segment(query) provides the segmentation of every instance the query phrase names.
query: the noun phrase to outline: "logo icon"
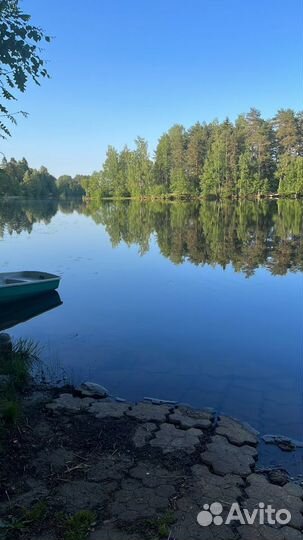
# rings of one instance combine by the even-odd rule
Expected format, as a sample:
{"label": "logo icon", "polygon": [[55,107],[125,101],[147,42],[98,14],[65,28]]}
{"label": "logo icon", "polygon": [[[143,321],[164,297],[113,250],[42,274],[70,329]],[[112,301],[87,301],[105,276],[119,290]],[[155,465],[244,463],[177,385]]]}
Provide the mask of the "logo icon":
{"label": "logo icon", "polygon": [[223,511],[223,507],[221,503],[215,502],[210,505],[205,503],[203,506],[203,510],[198,514],[197,519],[199,525],[204,526],[208,526],[213,523],[216,525],[223,525],[223,519],[221,515]]}

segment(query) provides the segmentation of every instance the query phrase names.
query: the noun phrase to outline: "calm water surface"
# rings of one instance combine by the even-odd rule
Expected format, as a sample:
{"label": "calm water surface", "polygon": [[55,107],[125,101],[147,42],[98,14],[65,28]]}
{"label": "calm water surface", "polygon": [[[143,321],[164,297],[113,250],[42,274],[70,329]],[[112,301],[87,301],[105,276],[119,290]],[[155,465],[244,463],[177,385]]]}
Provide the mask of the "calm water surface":
{"label": "calm water surface", "polygon": [[[63,279],[59,290],[63,305],[8,330],[15,337],[29,337],[43,344],[43,358],[52,368],[63,367],[74,383],[89,379],[105,385],[114,394],[133,401],[149,396],[180,401],[196,406],[210,406],[249,422],[263,433],[280,433],[303,440],[302,347],[303,295],[303,203],[298,201],[227,203],[153,203],[121,202],[86,207],[70,203],[60,207],[53,201],[39,202],[11,201],[0,203],[0,272],[39,269],[60,274]],[[302,454],[296,452],[290,459],[303,468]]]}

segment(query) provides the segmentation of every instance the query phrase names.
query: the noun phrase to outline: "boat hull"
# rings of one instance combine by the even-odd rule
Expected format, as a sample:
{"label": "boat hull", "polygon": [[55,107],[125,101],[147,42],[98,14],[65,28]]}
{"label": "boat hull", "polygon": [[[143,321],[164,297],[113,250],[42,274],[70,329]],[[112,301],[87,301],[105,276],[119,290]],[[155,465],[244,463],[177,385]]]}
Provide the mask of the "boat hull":
{"label": "boat hull", "polygon": [[[13,277],[12,279],[8,278],[6,280],[6,285],[0,285],[0,304],[21,300],[36,296],[45,294],[58,288],[60,281],[60,277],[49,274],[35,273],[23,272],[20,280],[16,279],[15,276],[19,277],[19,274],[9,274]],[[12,281],[15,277],[16,283],[11,283],[7,284],[8,281]],[[39,276],[43,276],[43,279],[38,279]],[[35,274],[37,274],[37,279],[35,279]],[[24,275],[24,281],[21,279]]]}

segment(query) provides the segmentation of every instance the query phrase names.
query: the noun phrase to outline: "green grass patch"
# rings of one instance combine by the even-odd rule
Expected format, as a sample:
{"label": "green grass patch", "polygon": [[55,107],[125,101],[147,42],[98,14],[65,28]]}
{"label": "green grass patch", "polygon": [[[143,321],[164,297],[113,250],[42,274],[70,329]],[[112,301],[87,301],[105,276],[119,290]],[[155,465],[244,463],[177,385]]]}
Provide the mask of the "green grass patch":
{"label": "green grass patch", "polygon": [[88,510],[82,510],[73,515],[72,517],[65,519],[64,524],[64,540],[85,540],[87,537],[90,529],[95,521],[96,517],[94,513]]}
{"label": "green grass patch", "polygon": [[171,531],[171,527],[176,520],[174,514],[168,510],[166,513],[159,517],[155,519],[145,521],[146,527],[152,534],[154,539],[168,539]]}
{"label": "green grass patch", "polygon": [[0,353],[0,438],[3,438],[4,433],[9,425],[16,424],[21,414],[21,410],[19,396],[25,388],[29,380],[32,367],[38,360],[38,354],[39,350],[37,345],[31,341],[22,339],[14,343],[11,352]]}

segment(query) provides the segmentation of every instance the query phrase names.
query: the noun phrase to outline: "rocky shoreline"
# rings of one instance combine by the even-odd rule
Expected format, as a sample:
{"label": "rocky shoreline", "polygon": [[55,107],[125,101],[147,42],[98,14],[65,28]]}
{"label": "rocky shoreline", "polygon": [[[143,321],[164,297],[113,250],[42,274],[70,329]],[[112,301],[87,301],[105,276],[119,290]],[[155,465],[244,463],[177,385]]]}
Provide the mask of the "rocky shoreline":
{"label": "rocky shoreline", "polygon": [[[0,538],[32,540],[81,540],[86,537],[90,540],[154,540],[162,538],[180,540],[298,540],[303,538],[303,486],[289,480],[286,472],[277,470],[258,471],[258,435],[252,428],[226,416],[219,416],[212,410],[195,410],[185,406],[153,400],[133,404],[111,398],[95,386],[91,387],[56,389],[34,386],[24,400],[24,418],[17,429],[12,431],[6,443],[6,452],[0,455]],[[291,512],[291,521],[285,524],[260,524],[257,519],[252,525],[235,520],[227,526],[225,518],[234,502],[251,513],[260,503]],[[198,523],[197,516],[202,512],[213,521],[205,526]],[[75,530],[71,530],[71,517],[77,524],[77,516],[82,519],[91,515],[84,526],[80,521]],[[33,518],[33,510],[42,506],[43,511]],[[216,504],[221,512],[210,515]]]}

